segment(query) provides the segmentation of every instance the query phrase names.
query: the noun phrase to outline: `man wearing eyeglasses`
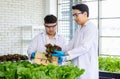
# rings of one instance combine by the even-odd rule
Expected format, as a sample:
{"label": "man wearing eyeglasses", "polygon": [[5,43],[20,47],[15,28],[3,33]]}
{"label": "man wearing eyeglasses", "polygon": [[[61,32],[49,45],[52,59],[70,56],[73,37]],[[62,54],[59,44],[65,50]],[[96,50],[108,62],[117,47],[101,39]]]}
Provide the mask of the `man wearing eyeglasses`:
{"label": "man wearing eyeglasses", "polygon": [[[72,39],[67,48],[66,51],[56,51],[54,52],[58,54],[59,55],[55,55],[59,57],[61,53],[62,54],[67,55],[64,58],[66,57],[66,60],[72,59],[72,63],[80,68],[81,68],[85,69],[85,73],[78,79],[99,79],[98,76],[98,30],[96,26],[88,19],[89,15],[89,9],[87,5],[85,4],[78,4],[74,6],[72,6],[73,12],[72,10],[73,14],[73,17],[76,22],[78,25],[78,29],[77,29],[75,34]],[[53,55],[54,57],[54,54]]]}
{"label": "man wearing eyeglasses", "polygon": [[66,43],[66,40],[63,38],[65,37],[63,37],[58,34],[57,33],[56,31],[57,27],[57,17],[53,15],[46,15],[44,19],[44,22],[45,32],[40,33],[36,36],[35,37],[32,41],[29,47],[27,52],[29,57],[30,58],[34,58],[36,52],[46,52],[46,47],[45,46],[46,44],[50,44],[60,46],[63,50]]}

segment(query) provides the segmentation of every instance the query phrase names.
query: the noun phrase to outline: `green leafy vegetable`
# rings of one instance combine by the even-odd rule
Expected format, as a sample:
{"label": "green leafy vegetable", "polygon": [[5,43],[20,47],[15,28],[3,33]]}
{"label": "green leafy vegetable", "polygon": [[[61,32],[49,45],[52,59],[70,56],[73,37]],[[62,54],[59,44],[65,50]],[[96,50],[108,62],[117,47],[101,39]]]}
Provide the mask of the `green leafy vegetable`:
{"label": "green leafy vegetable", "polygon": [[99,59],[99,69],[105,71],[111,72],[115,72],[120,73],[120,58],[118,57],[111,57],[113,56],[104,57],[100,56]]}
{"label": "green leafy vegetable", "polygon": [[11,62],[9,61],[8,63],[7,61],[0,64],[0,79],[75,79],[85,73],[83,72],[85,71],[84,69],[80,69],[76,66],[72,65],[56,66],[52,64],[50,64],[46,66],[42,65],[32,64],[27,61]]}

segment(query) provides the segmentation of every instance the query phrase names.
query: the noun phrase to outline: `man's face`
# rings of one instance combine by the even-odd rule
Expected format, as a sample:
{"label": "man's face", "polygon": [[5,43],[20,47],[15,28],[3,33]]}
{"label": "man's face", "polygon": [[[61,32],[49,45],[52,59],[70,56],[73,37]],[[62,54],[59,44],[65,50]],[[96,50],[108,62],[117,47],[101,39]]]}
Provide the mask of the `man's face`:
{"label": "man's face", "polygon": [[73,14],[74,20],[75,20],[77,24],[82,25],[83,25],[84,21],[84,13],[83,13],[80,11],[76,9],[73,10]]}
{"label": "man's face", "polygon": [[57,23],[46,23],[44,24],[46,32],[48,35],[55,35],[56,31],[56,29]]}

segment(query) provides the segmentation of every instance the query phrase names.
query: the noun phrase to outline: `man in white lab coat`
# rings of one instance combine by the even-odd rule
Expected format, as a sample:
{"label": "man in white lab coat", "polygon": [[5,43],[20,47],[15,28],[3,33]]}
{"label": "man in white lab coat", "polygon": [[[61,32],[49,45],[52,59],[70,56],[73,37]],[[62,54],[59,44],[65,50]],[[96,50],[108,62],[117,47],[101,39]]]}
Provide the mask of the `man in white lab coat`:
{"label": "man in white lab coat", "polygon": [[58,34],[57,33],[56,31],[57,27],[57,17],[53,15],[46,15],[44,19],[45,32],[40,33],[36,36],[35,36],[30,45],[28,48],[27,52],[30,59],[31,57],[34,58],[36,52],[46,52],[46,48],[45,45],[51,43],[49,44],[60,46],[63,50],[66,43],[66,40],[63,38],[65,37],[63,37]]}
{"label": "man in white lab coat", "polygon": [[78,25],[79,26],[77,30],[76,31],[76,32],[68,46],[65,52],[63,51],[55,51],[56,54],[54,55],[53,53],[53,56],[59,56],[63,55],[61,56],[66,55],[66,58],[67,60],[72,59],[72,63],[80,68],[81,68],[85,69],[85,73],[78,79],[99,79],[98,76],[98,30],[96,26],[88,19],[89,15],[89,9],[87,5],[83,4],[78,4],[74,6],[72,6],[73,11],[73,15],[74,19]]}

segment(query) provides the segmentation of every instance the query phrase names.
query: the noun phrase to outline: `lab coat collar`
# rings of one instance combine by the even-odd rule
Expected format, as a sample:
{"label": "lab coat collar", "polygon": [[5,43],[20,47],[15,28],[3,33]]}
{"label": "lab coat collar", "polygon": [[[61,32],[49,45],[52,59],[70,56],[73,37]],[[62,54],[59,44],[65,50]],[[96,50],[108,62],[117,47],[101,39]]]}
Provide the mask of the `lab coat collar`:
{"label": "lab coat collar", "polygon": [[83,25],[85,26],[89,24],[90,22],[90,20],[89,20]]}
{"label": "lab coat collar", "polygon": [[84,26],[79,25],[78,29],[79,27],[80,31],[81,29],[86,27],[90,22],[90,20],[88,20],[84,25]]}
{"label": "lab coat collar", "polygon": [[[59,35],[56,33],[54,37],[52,38],[57,39]],[[42,35],[47,36],[47,33],[45,32],[42,33],[44,34]]]}

